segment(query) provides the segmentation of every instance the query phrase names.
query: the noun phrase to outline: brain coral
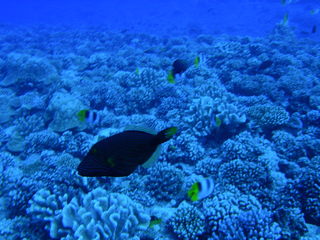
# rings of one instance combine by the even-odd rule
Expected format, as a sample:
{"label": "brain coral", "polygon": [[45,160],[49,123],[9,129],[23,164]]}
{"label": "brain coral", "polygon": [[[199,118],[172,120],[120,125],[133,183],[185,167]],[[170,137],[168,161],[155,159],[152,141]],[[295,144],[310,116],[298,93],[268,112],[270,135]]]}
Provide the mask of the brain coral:
{"label": "brain coral", "polygon": [[108,195],[106,191],[101,188],[97,188],[84,197],[80,202],[75,198],[62,210],[62,220],[63,226],[72,229],[74,237],[78,239],[103,239],[118,240],[133,239],[140,231],[145,230],[148,226],[150,218],[144,211],[141,205],[134,202],[128,197],[126,195],[114,193]]}

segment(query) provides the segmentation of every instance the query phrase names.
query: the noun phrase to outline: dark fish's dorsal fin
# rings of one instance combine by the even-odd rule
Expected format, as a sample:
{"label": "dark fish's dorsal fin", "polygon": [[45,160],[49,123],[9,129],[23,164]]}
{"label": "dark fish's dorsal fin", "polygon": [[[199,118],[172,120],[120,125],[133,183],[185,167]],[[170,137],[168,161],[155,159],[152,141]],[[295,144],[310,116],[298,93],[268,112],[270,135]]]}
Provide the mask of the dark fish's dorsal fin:
{"label": "dark fish's dorsal fin", "polygon": [[126,126],[124,129],[124,131],[139,131],[148,133],[154,135],[158,134],[157,133],[154,129],[144,126],[128,125],[130,126]]}

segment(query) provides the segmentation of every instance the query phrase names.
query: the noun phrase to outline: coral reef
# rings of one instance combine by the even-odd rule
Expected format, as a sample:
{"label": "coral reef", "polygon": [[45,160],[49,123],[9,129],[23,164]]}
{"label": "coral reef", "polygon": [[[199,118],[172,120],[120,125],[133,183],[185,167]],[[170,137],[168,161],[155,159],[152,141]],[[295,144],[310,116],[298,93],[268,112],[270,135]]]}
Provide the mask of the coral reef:
{"label": "coral reef", "polygon": [[[134,240],[195,239],[203,240],[224,239],[317,239],[317,230],[320,225],[320,130],[319,43],[309,40],[301,41],[295,37],[291,27],[279,23],[267,37],[233,36],[227,35],[167,36],[140,34],[129,31],[114,32],[105,28],[34,27],[0,26],[0,217],[0,239],[130,239]],[[177,127],[178,131],[172,139],[162,145],[162,152],[157,162],[149,168],[138,167],[131,176],[120,178],[98,177],[80,177],[76,168],[95,142],[130,128],[126,126],[139,126],[149,128],[157,132],[169,127]],[[207,177],[214,182],[214,191],[205,198],[192,203],[186,194],[193,183]],[[178,58],[191,64],[175,80],[174,84],[168,82],[168,76]],[[99,114],[99,122],[81,121],[77,114],[86,109]]]}

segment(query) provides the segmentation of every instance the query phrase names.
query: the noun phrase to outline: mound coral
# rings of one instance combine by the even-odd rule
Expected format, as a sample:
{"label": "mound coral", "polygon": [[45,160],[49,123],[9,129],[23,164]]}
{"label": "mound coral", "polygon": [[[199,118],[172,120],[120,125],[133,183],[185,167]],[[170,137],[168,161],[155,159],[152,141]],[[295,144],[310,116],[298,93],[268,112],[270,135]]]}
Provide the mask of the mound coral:
{"label": "mound coral", "polygon": [[256,160],[258,156],[262,155],[268,145],[268,142],[262,138],[254,137],[248,131],[244,131],[233,138],[226,141],[225,141],[221,147],[221,152],[224,159],[228,161],[230,160],[239,159],[249,161],[254,161]]}
{"label": "mound coral", "polygon": [[256,163],[252,162],[245,161],[239,160],[234,160],[227,163],[222,164],[219,170],[219,177],[221,181],[226,183],[235,185],[239,189],[245,192],[249,192],[253,189],[257,189],[262,187],[266,185],[267,179],[267,174],[268,172],[266,168]]}
{"label": "mound coral", "polygon": [[227,191],[216,194],[217,195],[210,199],[205,200],[203,207],[208,226],[207,225],[208,230],[211,234],[210,240],[216,240],[221,239],[225,240],[238,239],[242,240],[249,239],[271,239],[273,240],[280,239],[281,235],[280,234],[281,230],[279,226],[276,222],[273,222],[271,213],[266,210],[262,209],[260,204],[252,195],[243,195],[236,191]]}
{"label": "mound coral", "polygon": [[8,54],[7,60],[4,66],[5,70],[7,74],[1,83],[1,85],[8,86],[14,85],[19,86],[19,90],[24,91],[31,88],[37,88],[41,90],[47,85],[57,80],[58,76],[57,72],[55,68],[47,59],[36,57],[26,54],[14,53]]}
{"label": "mound coral", "polygon": [[182,133],[175,139],[175,141],[174,145],[170,145],[168,149],[165,154],[167,160],[171,162],[181,162],[185,163],[192,164],[192,165],[198,162],[205,154],[205,150],[202,146],[197,143],[197,141],[196,137],[188,134]]}
{"label": "mound coral", "polygon": [[56,92],[51,99],[51,100],[47,109],[49,113],[53,114],[53,119],[48,126],[53,130],[58,132],[62,132],[74,128],[83,129],[86,127],[84,123],[79,121],[77,114],[80,110],[87,109],[78,98],[66,92]]}
{"label": "mound coral", "polygon": [[259,105],[251,107],[247,110],[247,115],[259,126],[263,128],[270,129],[272,129],[281,126],[285,124],[289,121],[289,115],[287,111],[283,108],[278,106],[266,105]]}
{"label": "mound coral", "polygon": [[201,239],[200,235],[202,235],[205,231],[205,224],[204,215],[195,207],[189,204],[184,201],[179,206],[173,216],[168,220],[168,224],[172,230],[175,235],[177,235],[178,239],[187,240],[194,240]]}

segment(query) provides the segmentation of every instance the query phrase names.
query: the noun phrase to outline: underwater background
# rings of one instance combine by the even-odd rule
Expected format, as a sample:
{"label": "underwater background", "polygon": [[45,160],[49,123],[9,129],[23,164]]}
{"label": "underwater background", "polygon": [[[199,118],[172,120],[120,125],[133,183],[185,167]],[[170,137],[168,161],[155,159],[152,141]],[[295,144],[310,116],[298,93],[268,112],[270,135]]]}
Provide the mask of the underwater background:
{"label": "underwater background", "polygon": [[[1,3],[0,18],[0,240],[23,239],[33,240],[52,239],[168,240],[172,239],[193,240],[297,239],[310,240],[320,239],[320,37],[320,2],[315,0],[239,0],[175,0],[149,1],[145,0],[33,1],[14,0]],[[95,143],[126,130],[129,125],[158,132],[171,127],[177,127],[178,131],[170,140],[162,144],[162,151],[154,164],[147,168],[139,166],[127,177],[83,177],[78,174],[77,167]],[[124,140],[114,148],[120,154],[129,144]]]}

